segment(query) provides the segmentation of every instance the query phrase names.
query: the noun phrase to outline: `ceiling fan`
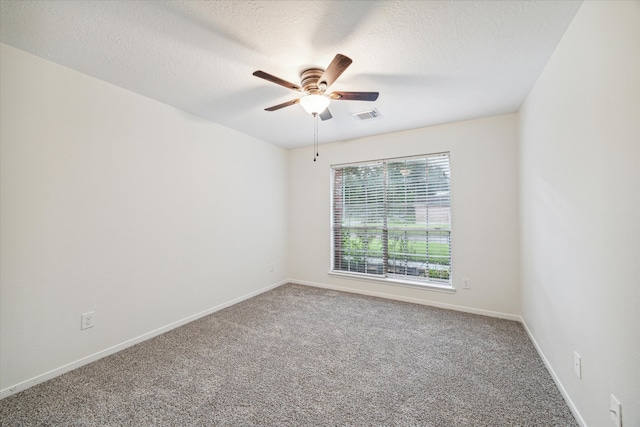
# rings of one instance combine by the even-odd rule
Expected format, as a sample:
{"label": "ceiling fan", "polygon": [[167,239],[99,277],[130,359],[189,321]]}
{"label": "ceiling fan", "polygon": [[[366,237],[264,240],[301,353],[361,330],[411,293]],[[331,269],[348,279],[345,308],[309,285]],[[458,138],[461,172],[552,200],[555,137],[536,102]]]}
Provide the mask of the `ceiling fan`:
{"label": "ceiling fan", "polygon": [[327,94],[325,92],[347,68],[353,62],[350,58],[341,54],[337,54],[325,70],[318,68],[311,68],[301,72],[301,85],[289,82],[260,70],[254,72],[253,75],[271,82],[299,92],[305,92],[300,98],[291,100],[265,109],[267,111],[273,111],[299,103],[310,115],[318,116],[323,120],[331,120],[332,116],[328,108],[331,100],[374,101],[378,98],[379,92],[350,92],[338,91]]}

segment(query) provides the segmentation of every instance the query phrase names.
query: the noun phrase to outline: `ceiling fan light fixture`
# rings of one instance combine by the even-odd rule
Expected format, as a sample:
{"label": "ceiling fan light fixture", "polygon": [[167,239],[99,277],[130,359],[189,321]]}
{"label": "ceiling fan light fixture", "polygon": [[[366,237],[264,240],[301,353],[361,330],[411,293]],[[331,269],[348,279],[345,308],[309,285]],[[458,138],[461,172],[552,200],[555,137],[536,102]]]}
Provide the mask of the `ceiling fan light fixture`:
{"label": "ceiling fan light fixture", "polygon": [[330,105],[330,100],[326,97],[322,95],[316,94],[310,94],[302,97],[299,101],[300,105],[304,108],[306,112],[312,115],[316,115],[321,113]]}

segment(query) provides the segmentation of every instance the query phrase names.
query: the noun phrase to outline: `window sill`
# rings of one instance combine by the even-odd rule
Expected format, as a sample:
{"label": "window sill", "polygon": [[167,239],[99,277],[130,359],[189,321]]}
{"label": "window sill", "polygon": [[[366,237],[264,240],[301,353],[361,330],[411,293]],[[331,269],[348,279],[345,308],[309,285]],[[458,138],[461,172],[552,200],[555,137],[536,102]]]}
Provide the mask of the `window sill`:
{"label": "window sill", "polygon": [[378,276],[362,273],[346,273],[334,271],[328,271],[328,275],[347,279],[383,283],[389,285],[406,287],[446,293],[452,294],[456,292],[455,288],[450,285],[437,284],[428,282],[421,283],[401,280],[392,278],[383,278]]}

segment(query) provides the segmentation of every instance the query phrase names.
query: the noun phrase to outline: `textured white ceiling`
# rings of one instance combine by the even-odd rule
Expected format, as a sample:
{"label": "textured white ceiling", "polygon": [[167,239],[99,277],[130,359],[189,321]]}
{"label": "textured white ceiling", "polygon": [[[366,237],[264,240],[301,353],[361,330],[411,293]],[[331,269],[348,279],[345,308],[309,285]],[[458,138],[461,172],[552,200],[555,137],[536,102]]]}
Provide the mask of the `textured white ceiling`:
{"label": "textured white ceiling", "polygon": [[[298,105],[267,113],[264,108],[299,97],[299,93],[252,76],[252,72],[259,69],[298,84],[300,72],[309,67],[326,67],[337,52],[352,57],[353,63],[330,89],[352,91],[380,91],[376,102],[332,101],[330,108],[334,118],[319,124],[320,143],[323,143],[517,111],[579,7],[582,1],[232,1],[228,0],[206,1],[181,0],[171,1],[47,1],[0,0],[0,38],[2,42],[258,138],[288,148],[313,144],[313,119]],[[376,107],[382,118],[358,122],[350,114]]]}

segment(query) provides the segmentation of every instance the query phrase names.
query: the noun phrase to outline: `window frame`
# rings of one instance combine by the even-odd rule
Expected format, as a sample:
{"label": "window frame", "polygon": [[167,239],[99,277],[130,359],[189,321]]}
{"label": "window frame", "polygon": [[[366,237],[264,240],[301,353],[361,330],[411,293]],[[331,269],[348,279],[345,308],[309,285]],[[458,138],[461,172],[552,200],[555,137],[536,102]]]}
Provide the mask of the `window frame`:
{"label": "window frame", "polygon": [[[329,275],[356,280],[371,281],[394,285],[451,293],[455,292],[453,277],[452,261],[453,257],[452,243],[451,196],[451,153],[447,151],[434,153],[379,159],[330,165],[330,232],[331,236],[330,267]],[[392,276],[369,273],[336,269],[336,236],[337,230],[335,225],[336,215],[335,199],[336,191],[336,171],[344,168],[380,164],[387,164],[395,162],[424,159],[425,161],[429,158],[447,156],[448,160],[448,183],[449,197],[448,210],[450,217],[448,230],[443,230],[448,232],[449,252],[449,277],[447,282],[428,279],[412,280],[410,275],[398,276]],[[385,225],[391,215],[385,205]],[[388,234],[384,240],[388,239],[389,228],[382,227],[382,232]],[[387,183],[383,185],[386,199],[388,190]],[[388,265],[382,267],[386,273]],[[384,264],[390,261],[383,259]],[[427,223],[424,227],[429,228]],[[385,165],[385,174],[387,170]]]}

